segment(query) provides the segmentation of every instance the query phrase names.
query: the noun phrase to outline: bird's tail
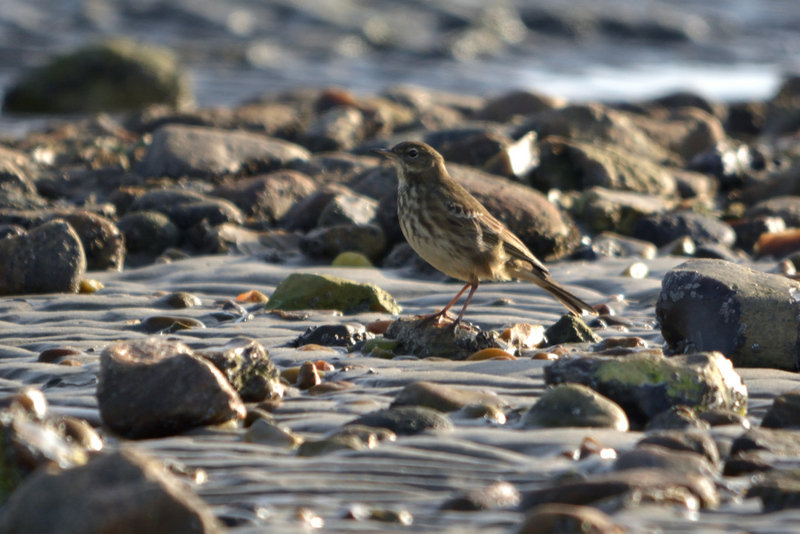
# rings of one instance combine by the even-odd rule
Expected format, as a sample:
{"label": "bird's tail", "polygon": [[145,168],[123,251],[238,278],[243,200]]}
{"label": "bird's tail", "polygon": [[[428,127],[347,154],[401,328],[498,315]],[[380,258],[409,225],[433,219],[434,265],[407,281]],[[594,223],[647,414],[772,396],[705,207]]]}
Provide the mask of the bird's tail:
{"label": "bird's tail", "polygon": [[527,280],[537,285],[548,292],[576,315],[581,316],[585,313],[591,315],[598,315],[598,312],[590,305],[579,298],[557,283],[546,273],[535,272],[519,270],[514,270],[509,273],[512,277]]}

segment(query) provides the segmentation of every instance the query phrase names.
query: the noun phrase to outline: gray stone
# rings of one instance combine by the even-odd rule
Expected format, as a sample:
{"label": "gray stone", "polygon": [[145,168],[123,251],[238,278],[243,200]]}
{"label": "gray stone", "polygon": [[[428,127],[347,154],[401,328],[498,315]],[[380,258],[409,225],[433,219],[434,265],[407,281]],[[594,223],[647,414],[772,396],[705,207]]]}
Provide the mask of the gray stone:
{"label": "gray stone", "polygon": [[547,389],[536,403],[522,416],[522,425],[527,428],[589,427],[598,428],[611,428],[621,431],[627,431],[629,427],[628,418],[620,406],[609,399],[601,395],[584,385],[567,383],[554,386]]}

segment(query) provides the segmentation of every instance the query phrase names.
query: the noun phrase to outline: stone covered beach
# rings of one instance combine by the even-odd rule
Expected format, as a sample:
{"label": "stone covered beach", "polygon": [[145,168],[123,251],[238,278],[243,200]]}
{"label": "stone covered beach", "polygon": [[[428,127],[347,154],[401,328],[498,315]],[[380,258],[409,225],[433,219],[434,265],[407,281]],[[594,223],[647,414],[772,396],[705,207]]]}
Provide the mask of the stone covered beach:
{"label": "stone covered beach", "polygon": [[[453,532],[515,533],[584,532],[792,532],[797,530],[800,444],[798,361],[800,350],[800,78],[788,74],[768,98],[727,103],[682,91],[639,101],[582,101],[511,86],[483,95],[411,85],[388,85],[373,92],[321,85],[269,91],[230,106],[196,106],[179,61],[171,51],[118,38],[65,56],[5,88],[4,114],[46,113],[0,143],[0,532]],[[546,263],[554,278],[600,313],[578,319],[532,283],[482,283],[459,330],[417,319],[442,308],[462,286],[431,268],[406,243],[397,220],[397,169],[369,152],[405,140],[426,141],[445,157],[449,172]],[[450,54],[473,42],[523,48],[545,16],[521,9],[498,11],[507,25],[486,25],[486,12],[457,25],[461,12],[444,9],[425,14],[451,21]],[[688,25],[649,26],[627,20],[625,28],[692,41]],[[424,54],[392,41],[390,53]]]}

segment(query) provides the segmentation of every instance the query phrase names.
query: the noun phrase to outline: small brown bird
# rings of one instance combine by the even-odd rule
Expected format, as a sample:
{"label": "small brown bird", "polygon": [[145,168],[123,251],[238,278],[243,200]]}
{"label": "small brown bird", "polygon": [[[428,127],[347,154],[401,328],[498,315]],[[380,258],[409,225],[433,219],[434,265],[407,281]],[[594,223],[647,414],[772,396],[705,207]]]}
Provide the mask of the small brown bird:
{"label": "small brown bird", "polygon": [[592,307],[552,280],[547,269],[513,233],[487,211],[485,207],[448,174],[443,157],[429,145],[419,142],[402,142],[390,149],[376,149],[372,151],[392,160],[398,168],[398,217],[402,231],[411,247],[424,259],[438,270],[452,277],[467,282],[460,292],[439,312],[429,317],[437,319],[445,315],[467,289],[471,288],[464,305],[454,324],[457,328],[481,280],[502,281],[518,278],[530,281],[547,291],[574,313],[580,316],[585,312],[592,315],[598,315]]}

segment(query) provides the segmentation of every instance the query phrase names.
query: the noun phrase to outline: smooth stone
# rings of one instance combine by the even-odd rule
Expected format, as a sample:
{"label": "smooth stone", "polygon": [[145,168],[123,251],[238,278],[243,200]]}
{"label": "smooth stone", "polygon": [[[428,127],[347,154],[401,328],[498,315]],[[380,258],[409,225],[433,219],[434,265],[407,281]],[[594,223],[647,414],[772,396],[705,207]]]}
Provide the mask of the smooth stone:
{"label": "smooth stone", "polygon": [[153,257],[157,256],[169,248],[178,246],[180,239],[180,231],[166,214],[155,211],[134,211],[127,213],[119,219],[117,225],[124,237],[126,250],[132,254],[140,254]]}
{"label": "smooth stone", "polygon": [[629,429],[628,419],[622,408],[617,404],[584,385],[567,383],[554,386],[547,389],[533,406],[522,415],[522,427],[529,428],[589,427],[596,428],[610,428],[624,432]]}
{"label": "smooth stone", "polygon": [[470,511],[491,510],[501,508],[512,508],[519,505],[521,498],[520,492],[511,483],[503,481],[499,481],[486,486],[465,492],[461,495],[451,498],[441,505],[440,509],[444,510],[461,511]]}
{"label": "smooth stone", "polygon": [[661,324],[662,335],[672,351],[681,352],[687,350],[723,352],[737,367],[761,367],[790,370],[796,370],[800,353],[797,348],[800,329],[797,319],[800,312],[800,283],[785,277],[760,272],[722,260],[691,260],[670,270],[663,279],[661,293],[656,304],[656,316]]}
{"label": "smooth stone", "polygon": [[287,427],[273,423],[263,419],[258,419],[251,425],[245,433],[243,439],[247,442],[289,449],[295,449],[304,441],[302,437],[294,433]]}
{"label": "smooth stone", "polygon": [[340,195],[356,195],[350,189],[343,185],[336,183],[330,183],[322,186],[304,198],[297,200],[282,217],[280,222],[281,226],[289,230],[298,230],[306,233],[317,227],[320,216],[329,202],[334,198]]}
{"label": "smooth stone", "polygon": [[694,410],[685,406],[679,405],[675,405],[652,417],[645,426],[644,431],[676,429],[708,429],[710,426],[707,422],[698,418]]}
{"label": "smooth stone", "polygon": [[201,426],[218,424],[244,418],[246,411],[239,396],[221,372],[209,362],[197,356],[184,344],[164,341],[157,338],[149,338],[141,341],[113,343],[104,349],[100,357],[100,370],[97,391],[98,406],[103,423],[114,432],[129,439],[140,439],[173,435]]}
{"label": "smooth stone", "polygon": [[401,313],[401,308],[389,294],[373,284],[359,283],[334,276],[303,273],[293,273],[279,283],[266,306],[268,310],[278,309],[285,310],[319,309],[324,310],[339,310],[348,315],[365,311],[371,311],[395,315]]}
{"label": "smooth stone", "polygon": [[300,239],[300,250],[312,258],[322,258],[331,260],[344,252],[356,252],[362,254],[374,262],[380,259],[387,251],[387,243],[384,233],[380,226],[372,224],[341,224],[336,226],[316,228]]}
{"label": "smooth stone", "polygon": [[593,238],[592,249],[595,250],[598,256],[611,257],[639,257],[645,259],[655,259],[657,252],[657,247],[649,242],[616,234],[611,232],[603,232]]}
{"label": "smooth stone", "polygon": [[317,440],[309,440],[305,441],[298,446],[296,450],[297,456],[306,457],[318,456],[344,450],[350,450],[359,451],[367,448],[364,442],[358,436],[352,435],[338,435]]}
{"label": "smooth stone", "polygon": [[715,466],[719,465],[720,459],[720,455],[718,447],[715,441],[709,432],[705,431],[692,431],[665,430],[651,433],[650,433],[637,443],[637,447],[646,446],[656,446],[677,451],[687,451],[699,454],[706,458],[710,464]]}
{"label": "smooth stone", "polygon": [[669,472],[687,475],[698,475],[713,479],[718,475],[717,469],[704,456],[692,451],[683,451],[673,450],[655,445],[639,446],[633,450],[623,452],[619,454],[611,469],[615,471],[620,471],[645,468],[653,468],[662,469]]}
{"label": "smooth stone", "polygon": [[373,427],[385,428],[398,435],[413,435],[425,432],[442,431],[452,430],[453,425],[450,419],[445,415],[435,410],[419,406],[410,406],[385,409],[363,415],[346,424],[351,425],[355,424]]}
{"label": "smooth stone", "polygon": [[56,219],[41,225],[18,237],[10,237],[0,240],[0,295],[15,295],[39,293],[78,293],[79,283],[86,270],[86,259],[80,238],[69,224],[62,220]]}
{"label": "smooth stone", "polygon": [[633,428],[641,428],[654,416],[676,405],[684,405],[697,410],[724,407],[744,413],[747,405],[747,390],[740,376],[734,371],[730,361],[717,352],[692,354],[670,357],[641,352],[621,357],[606,357],[586,356],[579,358],[562,358],[544,369],[545,382],[550,385],[570,382],[584,384],[620,405],[626,412]]}
{"label": "smooth stone", "polygon": [[593,507],[564,504],[545,504],[535,508],[528,514],[513,534],[623,534],[627,529],[614,523],[613,519],[605,513]]}
{"label": "smooth stone", "polygon": [[313,152],[338,151],[350,150],[363,140],[365,127],[363,114],[358,109],[348,106],[339,106],[328,110],[318,116],[300,136],[298,142]]}
{"label": "smooth stone", "polygon": [[257,172],[269,172],[309,159],[309,152],[305,149],[289,142],[253,133],[173,124],[160,127],[153,132],[153,140],[138,168],[138,172],[143,175],[157,177],[166,176],[177,178],[184,176],[211,178],[237,174],[244,171]]}
{"label": "smooth stone", "polygon": [[370,224],[375,220],[379,202],[366,196],[353,193],[342,193],[334,196],[325,206],[319,216],[317,224],[322,227],[334,226],[343,224],[356,225]]}
{"label": "smooth stone", "polygon": [[651,242],[660,247],[681,237],[688,236],[697,244],[720,243],[731,247],[736,242],[736,234],[731,226],[713,217],[688,211],[682,212],[673,212],[641,218],[634,223],[632,236],[639,239]]}
{"label": "smooth stone", "polygon": [[763,505],[763,513],[767,514],[788,509],[797,509],[800,505],[800,470],[796,469],[773,471],[767,473],[748,489],[746,494],[748,498],[760,498]]}
{"label": "smooth stone", "polygon": [[794,390],[782,393],[775,397],[772,405],[765,415],[761,423],[761,428],[788,428],[800,430],[800,390]]}
{"label": "smooth stone", "polygon": [[234,203],[247,216],[274,225],[285,216],[296,202],[310,195],[316,190],[316,186],[310,178],[298,172],[289,170],[281,170],[269,174],[240,178],[218,187],[214,191],[214,195]]}
{"label": "smooth stone", "polygon": [[480,404],[498,406],[503,406],[507,404],[495,394],[487,391],[482,391],[424,381],[418,381],[405,386],[395,397],[390,407],[403,406],[421,406],[433,409],[444,413],[456,411],[470,405]]}
{"label": "smooth stone", "polygon": [[628,191],[614,190],[601,187],[592,187],[581,194],[580,201],[582,207],[582,217],[592,231],[596,233],[610,231],[628,235],[633,233],[634,226],[639,219],[664,212],[673,206],[674,202],[653,194],[646,194]]}
{"label": "smooth stone", "polygon": [[780,197],[770,198],[757,203],[750,208],[745,213],[745,217],[751,218],[765,216],[782,218],[787,227],[795,228],[800,226],[800,196],[778,196]]}
{"label": "smooth stone", "polygon": [[775,455],[782,456],[786,456],[795,458],[800,456],[800,433],[792,430],[760,428],[751,428],[735,439],[731,444],[730,457],[733,458],[747,452],[762,451],[767,451]]}
{"label": "smooth stone", "polygon": [[97,534],[112,532],[119,534],[137,534],[145,532],[156,534],[187,532],[210,534],[225,531],[209,508],[194,492],[188,484],[169,472],[160,461],[132,447],[124,447],[120,451],[95,458],[86,465],[54,473],[43,469],[30,476],[14,493],[0,512],[0,532],[30,533]]}

